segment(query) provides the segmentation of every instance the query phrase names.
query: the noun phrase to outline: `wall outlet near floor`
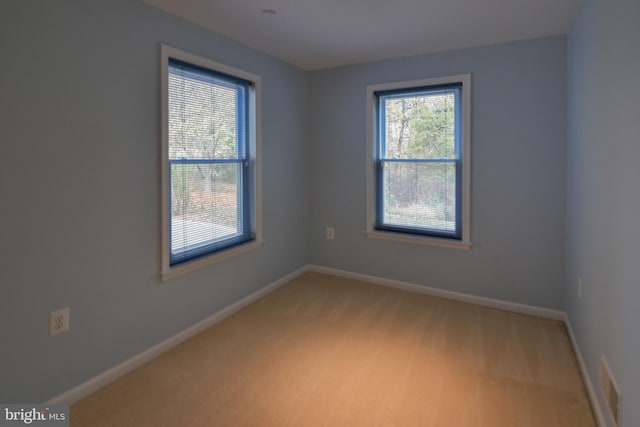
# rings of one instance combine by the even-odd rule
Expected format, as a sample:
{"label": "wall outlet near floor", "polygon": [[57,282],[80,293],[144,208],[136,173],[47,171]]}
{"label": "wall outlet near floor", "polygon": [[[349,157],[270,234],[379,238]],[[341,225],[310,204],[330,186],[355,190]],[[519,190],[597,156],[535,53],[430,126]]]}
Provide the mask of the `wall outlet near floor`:
{"label": "wall outlet near floor", "polygon": [[49,335],[56,335],[65,332],[69,330],[70,311],[69,306],[58,310],[52,311],[49,318]]}
{"label": "wall outlet near floor", "polygon": [[335,237],[335,231],[333,227],[327,227],[326,230],[326,238],[330,240],[334,239]]}
{"label": "wall outlet near floor", "polygon": [[577,284],[576,293],[578,297],[578,298],[582,298],[583,288],[582,280],[581,277],[577,277]]}

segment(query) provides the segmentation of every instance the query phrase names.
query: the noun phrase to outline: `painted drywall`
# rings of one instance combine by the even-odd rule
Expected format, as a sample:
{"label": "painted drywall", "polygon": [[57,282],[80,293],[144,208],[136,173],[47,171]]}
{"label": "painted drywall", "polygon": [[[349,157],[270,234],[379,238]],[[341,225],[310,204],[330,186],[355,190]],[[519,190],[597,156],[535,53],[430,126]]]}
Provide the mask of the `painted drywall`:
{"label": "painted drywall", "polygon": [[[42,402],[77,385],[177,333],[256,290],[308,263],[309,253],[308,141],[307,136],[308,74],[140,2],[28,1],[11,0],[0,3],[0,225],[0,402]],[[160,282],[160,121],[160,43],[168,44],[261,76],[263,93],[263,199],[264,246],[259,249],[165,282]],[[71,308],[70,332],[54,337],[48,335],[48,312],[66,306]]]}
{"label": "painted drywall", "polygon": [[[640,25],[640,3],[636,0],[585,0],[568,37],[568,133],[567,166],[567,231],[566,308],[593,384],[598,388],[599,380],[598,366],[601,354],[605,356],[621,389],[623,400],[622,426],[640,426],[640,340],[637,327],[640,310],[639,258],[637,245],[640,240],[640,117],[637,103],[640,98]],[[577,277],[582,279],[583,287],[582,298],[577,297]]]}
{"label": "painted drywall", "polygon": [[[562,309],[564,270],[565,165],[566,113],[566,38],[554,37],[346,67],[311,73],[310,82],[310,112],[312,223],[312,263],[320,265],[454,291],[554,309]],[[472,74],[472,249],[467,251],[366,238],[366,85],[434,77],[464,73]],[[327,226],[335,227],[335,240],[327,240],[324,233]]]}

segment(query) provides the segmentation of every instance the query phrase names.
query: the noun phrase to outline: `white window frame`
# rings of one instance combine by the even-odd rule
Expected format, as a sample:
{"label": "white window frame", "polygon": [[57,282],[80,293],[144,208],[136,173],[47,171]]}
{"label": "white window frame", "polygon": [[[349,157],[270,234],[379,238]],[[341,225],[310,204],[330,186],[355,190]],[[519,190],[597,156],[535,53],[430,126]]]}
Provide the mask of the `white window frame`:
{"label": "white window frame", "polygon": [[[261,80],[260,76],[175,48],[165,45],[161,45],[161,167],[161,209],[162,215],[161,228],[161,266],[160,277],[165,280],[184,274],[203,267],[255,249],[261,247],[263,242],[262,231],[262,190],[261,167]],[[192,64],[250,81],[253,87],[249,97],[249,128],[250,164],[252,168],[252,178],[250,195],[253,208],[250,220],[255,231],[255,238],[245,243],[225,249],[188,261],[172,266],[170,264],[170,238],[169,233],[170,213],[168,159],[168,104],[169,100],[168,83],[169,57]]]}
{"label": "white window frame", "polygon": [[[471,95],[472,91],[471,74],[455,75],[433,78],[370,85],[366,87],[367,107],[367,139],[366,180],[367,184],[366,195],[366,236],[371,238],[467,250],[472,247],[471,238]],[[376,92],[399,89],[406,89],[455,83],[462,82],[462,155],[462,236],[461,240],[387,231],[375,230],[376,217],[376,180],[375,176],[376,146]]]}

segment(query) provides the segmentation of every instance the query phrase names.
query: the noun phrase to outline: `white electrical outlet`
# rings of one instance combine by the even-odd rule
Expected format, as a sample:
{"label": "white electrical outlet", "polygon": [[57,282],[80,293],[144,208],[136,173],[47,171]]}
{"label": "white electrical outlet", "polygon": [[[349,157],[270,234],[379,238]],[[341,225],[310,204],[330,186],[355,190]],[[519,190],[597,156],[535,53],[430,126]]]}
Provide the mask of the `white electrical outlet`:
{"label": "white electrical outlet", "polygon": [[326,238],[330,240],[334,239],[335,237],[335,231],[333,227],[327,227],[326,230]]}
{"label": "white electrical outlet", "polygon": [[49,323],[49,335],[56,335],[68,331],[69,329],[70,311],[68,307],[50,312]]}
{"label": "white electrical outlet", "polygon": [[582,298],[583,288],[582,280],[581,277],[577,277],[577,284],[576,293],[578,297],[578,298]]}

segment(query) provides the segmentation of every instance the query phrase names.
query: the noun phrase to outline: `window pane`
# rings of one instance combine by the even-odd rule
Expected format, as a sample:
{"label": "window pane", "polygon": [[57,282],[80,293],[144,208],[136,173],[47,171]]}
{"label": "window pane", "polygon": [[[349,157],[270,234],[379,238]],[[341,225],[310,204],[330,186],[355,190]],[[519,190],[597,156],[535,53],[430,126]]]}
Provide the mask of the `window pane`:
{"label": "window pane", "polygon": [[207,164],[194,164],[172,163],[171,168],[171,253],[174,255],[195,250],[203,246],[218,243],[224,243],[229,239],[244,235],[243,222],[241,218],[242,192],[242,167],[241,163]]}
{"label": "window pane", "polygon": [[383,169],[383,219],[385,225],[439,231],[447,233],[456,233],[456,162],[451,160],[446,162],[385,162]]}
{"label": "window pane", "polygon": [[178,69],[172,68],[169,77],[169,158],[214,158],[218,159],[238,157],[238,106],[240,89],[217,84],[213,78]]}
{"label": "window pane", "polygon": [[451,90],[441,90],[430,94],[394,96],[384,96],[385,135],[384,148],[382,154],[383,158],[403,158],[407,159],[432,158],[456,158],[455,133],[456,89]]}

